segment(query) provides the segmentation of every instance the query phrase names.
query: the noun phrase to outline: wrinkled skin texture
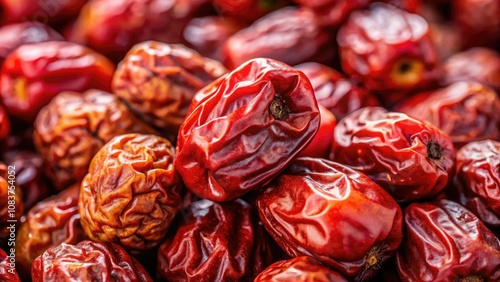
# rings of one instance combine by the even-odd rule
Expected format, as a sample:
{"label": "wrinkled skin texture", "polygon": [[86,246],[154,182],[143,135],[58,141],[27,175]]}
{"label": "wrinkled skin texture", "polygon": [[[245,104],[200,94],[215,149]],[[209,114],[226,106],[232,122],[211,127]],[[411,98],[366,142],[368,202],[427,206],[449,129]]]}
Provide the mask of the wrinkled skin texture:
{"label": "wrinkled skin texture", "polygon": [[0,29],[0,67],[8,55],[8,54],[23,44],[36,43],[50,41],[63,41],[64,39],[61,35],[50,27],[39,22],[22,22],[3,26]]}
{"label": "wrinkled skin texture", "polygon": [[10,150],[3,155],[5,162],[16,167],[16,185],[20,187],[22,191],[25,208],[27,210],[31,209],[35,204],[49,195],[48,181],[44,175],[44,163],[42,157],[38,154],[30,151]]}
{"label": "wrinkled skin texture", "polygon": [[500,17],[498,16],[500,13],[500,2],[497,0],[453,0],[453,19],[460,25],[465,44],[470,47],[477,46],[498,48],[500,44]]}
{"label": "wrinkled skin texture", "polygon": [[354,12],[340,29],[337,38],[340,50],[342,68],[346,74],[360,81],[370,90],[385,91],[405,91],[430,84],[434,79],[434,70],[438,59],[436,51],[431,39],[427,22],[420,16],[406,12],[392,6],[380,3],[370,5],[370,10],[363,10]]}
{"label": "wrinkled skin texture", "polygon": [[61,93],[54,98],[46,108],[42,109],[35,121],[35,130],[33,136],[35,146],[47,165],[46,173],[51,179],[55,187],[60,190],[74,183],[80,182],[88,172],[89,165],[93,157],[102,146],[117,135],[128,133],[155,133],[153,129],[134,115],[124,102],[113,94],[98,90],[89,90],[83,93],[68,92]]}
{"label": "wrinkled skin texture", "polygon": [[174,154],[174,149],[168,140],[155,135],[127,134],[115,137],[99,150],[92,160],[88,173],[82,182],[79,201],[79,211],[83,228],[90,239],[106,242],[117,242],[130,252],[135,253],[155,247],[162,240],[181,204],[181,194],[182,184],[173,164]]}
{"label": "wrinkled skin texture", "polygon": [[231,69],[234,69],[250,59],[257,58],[271,58],[292,65],[312,61],[327,64],[331,64],[333,60],[334,39],[330,33],[321,29],[318,25],[314,14],[310,10],[303,8],[286,7],[276,11],[261,18],[248,27],[231,36],[226,42],[224,50],[224,57],[226,66]]}
{"label": "wrinkled skin texture", "polygon": [[226,68],[219,62],[203,57],[197,52],[182,45],[171,45],[153,41],[149,41],[135,45],[118,67],[114,75],[112,84],[113,92],[128,102],[131,107],[142,114],[148,121],[176,137],[178,130],[184,119],[193,96],[199,90],[227,72]]}
{"label": "wrinkled skin texture", "polygon": [[337,121],[335,117],[329,110],[319,104],[318,106],[320,114],[320,123],[318,131],[312,140],[305,149],[301,151],[298,155],[300,157],[307,157],[328,158],[330,152],[331,144],[333,141],[333,132]]}
{"label": "wrinkled skin texture", "polygon": [[39,202],[29,211],[24,222],[21,224],[16,237],[16,266],[21,274],[28,275],[31,271],[31,265],[34,260],[46,250],[51,247],[56,246],[62,243],[74,244],[78,243],[86,238],[85,234],[80,224],[80,217],[78,211],[78,199],[80,188],[79,182],[56,195]]}
{"label": "wrinkled skin texture", "polygon": [[119,62],[134,45],[143,41],[152,40],[168,43],[183,43],[182,34],[184,28],[200,6],[208,2],[207,0],[119,0],[115,1],[101,0],[89,0],[81,12],[68,36],[70,40],[87,45],[117,62]]}
{"label": "wrinkled skin texture", "polygon": [[400,203],[406,203],[417,200],[430,198],[440,193],[446,186],[453,176],[455,156],[455,151],[451,139],[444,133],[430,123],[413,118],[403,113],[391,112],[379,107],[366,107],[347,116],[338,123],[335,129],[330,159],[347,165],[364,173],[385,189]]}
{"label": "wrinkled skin texture", "polygon": [[354,111],[367,106],[381,106],[375,95],[371,94],[367,89],[333,69],[327,66],[316,63],[309,62],[295,66],[295,68],[303,72],[309,78],[314,90],[316,98],[319,104],[325,107],[333,113],[338,120]]}
{"label": "wrinkled skin texture", "polygon": [[300,256],[288,260],[280,261],[274,263],[263,271],[255,278],[254,282],[347,282],[348,280],[335,271],[323,265],[313,258],[305,256]]}
{"label": "wrinkled skin texture", "polygon": [[116,244],[95,242],[89,240],[85,240],[75,245],[64,243],[48,249],[33,262],[32,273],[33,282],[53,281],[82,282],[93,281],[110,282],[117,281],[130,282],[135,281],[140,282],[144,281],[149,282],[153,281],[148,274],[136,259],[130,256],[123,248]]}
{"label": "wrinkled skin texture", "polygon": [[53,1],[27,0],[20,1],[16,0],[0,0],[0,10],[3,10],[0,22],[4,23],[7,22],[19,22],[27,20],[34,20],[45,23],[50,22],[52,23],[66,19],[77,15],[83,5],[88,0],[75,0]]}
{"label": "wrinkled skin texture", "polygon": [[[18,230],[20,223],[20,219],[24,212],[24,207],[21,189],[16,184],[15,177],[15,168],[10,165],[6,165],[0,161],[0,246],[5,246],[15,240],[15,234],[10,233],[14,226],[14,230]],[[7,220],[16,220],[16,222],[7,222]],[[12,201],[16,201],[12,207]]]}
{"label": "wrinkled skin texture", "polygon": [[365,175],[343,165],[322,159],[308,158],[297,158],[291,164],[288,169],[261,191],[257,200],[259,215],[266,229],[285,252],[292,257],[306,255],[311,256],[354,281],[365,281],[374,276],[382,264],[394,254],[401,241],[402,233],[402,213],[400,207],[390,195]]}
{"label": "wrinkled skin texture", "polygon": [[15,268],[15,258],[12,258],[13,261],[11,265],[11,258],[7,257],[11,254],[7,254],[4,250],[0,248],[0,282],[21,282],[21,281]]}
{"label": "wrinkled skin texture", "polygon": [[[431,281],[435,282],[456,281],[500,281],[500,241],[475,215],[456,202],[445,200],[441,200],[435,204],[425,203],[414,203],[407,207],[404,213],[405,236],[397,255],[397,265],[399,274],[403,281]],[[465,280],[465,278],[476,278],[476,280]]]}
{"label": "wrinkled skin texture", "polygon": [[481,84],[470,82],[457,82],[443,89],[428,93],[424,93],[412,97],[404,101],[399,105],[395,107],[395,111],[402,112],[419,119],[428,121],[440,129],[449,136],[457,149],[458,149],[470,142],[489,139],[500,140],[500,98],[493,90]]}
{"label": "wrinkled skin texture", "polygon": [[304,74],[280,62],[269,59],[255,59],[246,63],[226,76],[214,82],[201,90],[195,95],[188,114],[179,131],[175,164],[187,188],[200,197],[215,201],[227,201],[235,199],[250,191],[260,188],[285,169],[290,160],[307,146],[318,130],[320,122],[319,111],[310,82]]}
{"label": "wrinkled skin texture", "polygon": [[231,202],[217,203],[207,200],[194,201],[182,214],[184,219],[173,236],[169,237],[160,247],[158,254],[158,270],[161,276],[168,281],[250,281],[267,266],[271,263],[272,257],[271,250],[266,237],[265,231],[258,221],[258,216],[252,212],[251,205],[239,199]]}
{"label": "wrinkled skin texture", "polygon": [[8,116],[2,105],[0,103],[0,141],[5,139],[9,136],[10,132],[10,121]]}
{"label": "wrinkled skin texture", "polygon": [[206,17],[194,18],[188,23],[183,32],[184,38],[191,47],[202,55],[206,57],[220,61],[223,61],[223,47],[228,38],[240,30],[247,26],[247,25],[234,18],[217,16],[208,16]]}
{"label": "wrinkled skin texture", "polygon": [[291,1],[287,0],[214,0],[213,4],[218,13],[222,15],[225,15],[249,21],[253,21],[258,19],[269,13],[285,6]]}
{"label": "wrinkled skin texture", "polygon": [[500,92],[500,54],[492,49],[482,48],[472,48],[462,52],[457,53],[447,59],[442,66],[442,71],[441,84],[446,85],[461,81],[475,81],[486,85],[492,88],[498,92]]}
{"label": "wrinkled skin texture", "polygon": [[457,153],[457,177],[459,182],[458,201],[468,209],[474,213],[485,223],[490,226],[496,227],[500,227],[500,142],[491,140],[472,142],[461,148]]}
{"label": "wrinkled skin texture", "polygon": [[20,46],[9,55],[2,66],[0,90],[1,97],[8,113],[24,121],[32,122],[40,110],[52,100],[61,91],[83,91],[94,88],[109,91],[114,70],[114,65],[105,57],[86,47],[73,43],[51,41]]}

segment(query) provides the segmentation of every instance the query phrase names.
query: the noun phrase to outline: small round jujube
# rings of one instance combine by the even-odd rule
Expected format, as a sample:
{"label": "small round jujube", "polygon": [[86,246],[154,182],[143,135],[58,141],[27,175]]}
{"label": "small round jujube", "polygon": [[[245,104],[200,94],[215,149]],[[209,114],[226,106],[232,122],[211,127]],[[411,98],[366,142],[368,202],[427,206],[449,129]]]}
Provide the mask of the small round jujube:
{"label": "small round jujube", "polygon": [[137,253],[155,247],[162,240],[181,204],[181,194],[182,184],[173,163],[174,155],[174,148],[168,140],[155,135],[131,134],[116,136],[100,149],[91,162],[89,171],[82,183],[79,201],[79,210],[84,231],[93,240],[118,243],[130,252]]}
{"label": "small round jujube", "polygon": [[116,244],[111,243],[105,244],[88,240],[86,240],[74,245],[63,243],[48,249],[33,262],[31,271],[33,282],[52,281],[89,281],[112,282],[116,281],[127,282],[151,282],[153,281],[142,265],[133,257],[128,254],[123,248]]}

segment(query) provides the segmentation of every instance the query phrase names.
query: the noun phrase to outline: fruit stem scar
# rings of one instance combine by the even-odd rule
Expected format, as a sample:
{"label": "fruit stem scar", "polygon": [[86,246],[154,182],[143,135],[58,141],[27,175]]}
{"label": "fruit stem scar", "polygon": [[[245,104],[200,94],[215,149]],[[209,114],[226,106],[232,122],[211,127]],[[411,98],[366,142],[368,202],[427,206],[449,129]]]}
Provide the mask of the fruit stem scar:
{"label": "fruit stem scar", "polygon": [[428,158],[435,160],[439,160],[443,157],[443,153],[441,148],[439,144],[435,142],[432,141],[427,144],[427,152]]}
{"label": "fruit stem scar", "polygon": [[457,282],[482,282],[485,280],[482,277],[478,276],[470,275],[472,276],[468,276],[460,278],[459,278]]}
{"label": "fruit stem scar", "polygon": [[277,96],[275,96],[271,102],[269,106],[269,112],[274,118],[278,120],[282,120],[284,118],[288,115],[288,110],[284,101]]}

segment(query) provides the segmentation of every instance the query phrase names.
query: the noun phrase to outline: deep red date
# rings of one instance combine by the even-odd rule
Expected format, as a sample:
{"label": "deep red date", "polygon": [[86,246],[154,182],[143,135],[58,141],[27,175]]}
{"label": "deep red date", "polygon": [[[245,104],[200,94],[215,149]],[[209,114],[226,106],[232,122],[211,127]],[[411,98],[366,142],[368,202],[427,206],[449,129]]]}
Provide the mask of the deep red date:
{"label": "deep red date", "polygon": [[187,188],[200,197],[216,201],[226,201],[235,199],[250,191],[259,189],[286,168],[287,164],[312,140],[319,127],[319,111],[310,82],[304,74],[283,63],[269,59],[255,59],[246,63],[226,76],[210,84],[198,92],[194,98],[186,118],[179,131],[175,164]]}
{"label": "deep red date", "polygon": [[397,256],[397,265],[399,274],[403,281],[431,281],[435,282],[456,281],[464,282],[475,281],[500,281],[500,241],[475,215],[456,202],[446,200],[442,200],[434,204],[426,203],[414,203],[407,207],[404,212],[405,235]]}
{"label": "deep red date", "polygon": [[267,231],[287,254],[292,257],[305,255],[311,256],[354,281],[366,281],[375,275],[377,271],[395,252],[401,241],[402,233],[402,211],[394,199],[382,188],[365,175],[338,163],[318,158],[296,158],[286,170],[259,193],[257,204],[260,217]]}
{"label": "deep red date", "polygon": [[330,159],[345,164],[366,174],[390,193],[399,203],[406,203],[422,199],[427,199],[437,195],[447,186],[454,174],[455,152],[451,139],[434,125],[398,112],[391,112],[379,107],[367,107],[356,111],[339,121],[335,129]]}

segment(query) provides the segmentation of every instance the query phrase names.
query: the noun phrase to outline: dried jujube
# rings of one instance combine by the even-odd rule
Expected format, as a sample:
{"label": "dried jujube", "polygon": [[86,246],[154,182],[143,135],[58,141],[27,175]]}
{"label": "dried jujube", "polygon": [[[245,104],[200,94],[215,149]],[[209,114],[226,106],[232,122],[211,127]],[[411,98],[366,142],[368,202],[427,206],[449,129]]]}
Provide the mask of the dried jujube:
{"label": "dried jujube", "polygon": [[226,73],[227,69],[220,62],[203,57],[195,51],[182,45],[173,45],[152,41],[148,41],[136,45],[127,53],[126,57],[122,60],[114,74],[112,85],[114,93],[125,100],[133,109],[142,114],[145,119],[176,138],[177,132],[185,117],[192,99],[197,91]]}
{"label": "dried jujube", "polygon": [[272,254],[267,235],[258,221],[258,217],[250,205],[241,199],[229,202],[217,203],[207,200],[199,200],[192,203],[182,214],[183,220],[174,235],[168,238],[160,247],[158,253],[158,272],[166,281],[252,281],[254,277],[272,262]]}
{"label": "dried jujube", "polygon": [[50,178],[57,189],[63,189],[74,183],[80,182],[88,172],[88,168],[92,158],[101,147],[115,136],[128,133],[155,133],[153,129],[134,114],[123,101],[113,94],[98,90],[89,90],[83,93],[69,92],[63,92],[56,96],[38,115],[35,121],[35,130],[33,135],[35,147],[46,163],[46,173]]}
{"label": "dried jujube", "polygon": [[32,265],[31,273],[33,282],[56,281],[72,281],[76,282],[87,281],[113,282],[117,281],[128,282],[151,282],[153,281],[142,265],[133,257],[128,254],[121,246],[111,243],[108,244],[86,240],[75,245],[64,243],[50,248],[36,258]]}
{"label": "dried jujube", "polygon": [[77,183],[56,195],[39,202],[28,212],[24,221],[18,230],[16,238],[16,266],[22,275],[26,275],[30,273],[32,262],[47,249],[62,243],[76,244],[85,239],[86,236],[80,224],[80,216],[78,212],[78,198],[80,190],[80,183]]}
{"label": "dried jujube", "polygon": [[281,62],[270,59],[257,59],[249,61],[227,75],[206,86],[195,95],[187,116],[179,131],[175,164],[187,188],[200,197],[216,201],[227,201],[235,199],[249,192],[260,188],[279,174],[296,155],[307,146],[318,130],[320,120],[318,107],[310,82],[303,73]]}
{"label": "dried jujube", "polygon": [[431,123],[414,118],[399,112],[390,112],[380,107],[365,107],[350,114],[339,121],[335,128],[330,159],[347,165],[367,175],[391,194],[398,202],[403,203],[432,198],[442,192],[451,180],[454,174],[455,162],[455,150],[450,137]]}
{"label": "dried jujube", "polygon": [[500,241],[474,214],[456,202],[441,199],[438,203],[414,203],[407,207],[404,212],[405,235],[397,256],[397,264],[399,275],[403,281],[414,282],[426,281],[439,282],[457,281],[462,282],[500,281]]}
{"label": "dried jujube", "polygon": [[323,159],[307,158],[296,158],[281,175],[260,191],[257,201],[259,215],[267,231],[289,256],[311,256],[353,281],[366,281],[375,275],[380,267],[394,254],[402,239],[402,211],[394,199],[382,188],[365,175],[343,165]]}
{"label": "dried jujube", "polygon": [[135,134],[118,135],[102,147],[93,158],[89,168],[89,172],[85,177],[81,186],[79,202],[79,209],[82,227],[89,238],[99,241],[118,243],[131,252],[136,253],[153,248],[161,242],[181,204],[181,195],[182,183],[173,164],[174,154],[174,148],[168,140],[155,135]]}

